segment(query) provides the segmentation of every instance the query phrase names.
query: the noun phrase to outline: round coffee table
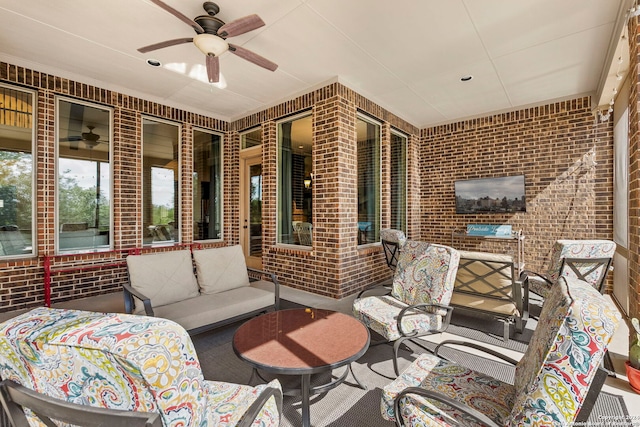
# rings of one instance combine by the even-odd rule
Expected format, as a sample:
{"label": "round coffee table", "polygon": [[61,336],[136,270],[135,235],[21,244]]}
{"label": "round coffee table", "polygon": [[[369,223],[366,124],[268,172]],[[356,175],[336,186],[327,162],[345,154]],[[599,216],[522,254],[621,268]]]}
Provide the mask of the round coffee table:
{"label": "round coffee table", "polygon": [[[238,357],[258,369],[274,374],[301,375],[302,415],[303,427],[310,427],[309,404],[309,396],[330,390],[343,382],[351,369],[351,363],[361,357],[369,347],[370,339],[369,331],[360,321],[349,315],[328,310],[305,308],[307,309],[290,309],[271,312],[252,319],[241,325],[235,333],[233,340],[233,348]],[[326,384],[311,388],[311,375],[332,370],[346,365],[350,365],[340,377]],[[354,375],[355,379],[359,386],[365,388]]]}

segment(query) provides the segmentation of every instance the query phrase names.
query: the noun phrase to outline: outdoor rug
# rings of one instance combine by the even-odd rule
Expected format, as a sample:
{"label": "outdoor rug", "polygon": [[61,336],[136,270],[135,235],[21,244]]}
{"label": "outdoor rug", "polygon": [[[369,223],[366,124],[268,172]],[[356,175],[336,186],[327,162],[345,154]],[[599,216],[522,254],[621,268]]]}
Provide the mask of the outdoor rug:
{"label": "outdoor rug", "polygon": [[[311,397],[311,424],[315,427],[391,427],[395,423],[384,420],[380,414],[381,391],[395,376],[393,371],[391,346],[383,344],[370,347],[366,354],[359,360],[353,364],[353,371],[360,381],[367,386],[367,391],[359,388],[350,373],[344,383],[325,393]],[[237,357],[233,351],[231,341],[234,333],[241,322],[192,337],[202,368],[205,379],[245,384],[257,385],[256,379],[252,377],[252,368]],[[457,350],[447,350],[446,356],[504,381],[513,382],[513,368],[508,364],[492,361]],[[616,417],[618,427],[628,413],[623,401],[619,396],[603,392],[602,391],[588,421],[593,421],[593,425],[602,425],[603,417]],[[296,427],[301,425],[301,414],[300,397],[285,396],[283,402],[283,414],[281,427]],[[410,364],[416,355],[426,350],[410,343],[409,348],[400,349],[399,365],[401,370]],[[286,386],[294,387],[299,385],[300,378],[296,376],[280,376],[281,382]],[[474,331],[459,325],[450,326],[454,330],[462,334],[476,335]],[[313,377],[312,384],[320,384],[326,381],[329,374]],[[502,333],[500,330],[494,338],[491,333],[485,334],[489,339],[502,343]],[[516,346],[525,344],[514,339],[508,345]],[[296,304],[284,302],[284,308],[293,308]],[[341,368],[334,371],[335,376],[341,375],[345,368]],[[430,343],[424,343],[426,347],[434,345]]]}

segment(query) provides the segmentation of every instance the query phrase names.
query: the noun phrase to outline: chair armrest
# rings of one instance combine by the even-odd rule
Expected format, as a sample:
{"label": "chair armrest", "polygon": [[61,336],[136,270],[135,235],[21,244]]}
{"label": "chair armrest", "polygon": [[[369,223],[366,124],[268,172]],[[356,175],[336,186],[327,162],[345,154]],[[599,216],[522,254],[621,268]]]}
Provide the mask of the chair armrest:
{"label": "chair armrest", "polygon": [[435,391],[423,389],[418,387],[408,387],[399,393],[394,402],[394,410],[396,425],[400,427],[405,426],[400,411],[400,400],[408,394],[413,394],[422,396],[428,399],[435,400],[441,402],[466,414],[480,423],[489,427],[500,427],[495,423],[489,417],[473,408],[467,406],[441,393]]}
{"label": "chair armrest", "polygon": [[524,270],[520,275],[519,280],[524,282],[528,282],[529,275],[530,276],[534,276],[541,279],[547,283],[547,284],[552,285],[553,283],[547,278],[542,275],[542,274],[526,270]]}
{"label": "chair armrest", "polygon": [[417,333],[413,331],[406,333],[402,330],[402,319],[407,311],[418,309],[422,311],[426,311],[425,308],[429,307],[433,307],[443,309],[446,311],[441,327],[432,331],[435,332],[442,332],[447,329],[448,325],[449,325],[453,310],[453,307],[447,305],[437,304],[424,304],[420,304],[408,306],[401,310],[397,317],[398,330],[402,336],[412,336]]}
{"label": "chair armrest", "polygon": [[282,415],[282,402],[283,398],[282,391],[275,387],[266,387],[260,394],[256,400],[252,403],[244,414],[239,422],[236,426],[239,427],[251,427],[262,409],[269,399],[273,397],[275,400],[279,417],[280,419]]}
{"label": "chair armrest", "polygon": [[250,281],[255,280],[261,280],[266,275],[273,284],[274,282],[275,304],[275,309],[279,311],[280,301],[280,294],[279,283],[276,274],[271,272],[267,272],[263,270],[252,268],[247,267],[248,272]]}
{"label": "chair armrest", "polygon": [[386,291],[383,293],[379,293],[381,294],[376,293],[376,295],[387,295],[391,293],[391,286],[388,284],[374,284],[364,289],[358,293],[355,299],[359,299],[367,292],[376,290],[380,290],[384,289]]}
{"label": "chair armrest", "polygon": [[438,354],[439,351],[442,346],[451,345],[458,345],[463,346],[470,347],[503,360],[515,366],[518,362],[518,361],[486,347],[470,342],[454,340],[445,340],[436,346],[433,353],[437,356],[443,358],[447,360],[449,359],[445,357]]}
{"label": "chair armrest", "polygon": [[133,314],[134,302],[134,297],[142,302],[145,310],[145,314],[149,316],[154,316],[154,314],[150,299],[138,291],[134,289],[127,283],[123,283],[124,298],[125,306],[125,312],[129,314]]}

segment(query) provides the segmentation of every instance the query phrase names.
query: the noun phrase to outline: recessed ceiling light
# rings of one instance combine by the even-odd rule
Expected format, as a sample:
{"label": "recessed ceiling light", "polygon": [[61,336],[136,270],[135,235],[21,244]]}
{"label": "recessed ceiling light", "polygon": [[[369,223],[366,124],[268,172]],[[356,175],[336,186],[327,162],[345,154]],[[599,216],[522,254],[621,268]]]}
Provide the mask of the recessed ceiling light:
{"label": "recessed ceiling light", "polygon": [[147,59],[147,64],[154,67],[158,67],[162,65],[160,61],[153,59]]}
{"label": "recessed ceiling light", "polygon": [[464,76],[460,78],[460,81],[465,82],[467,82],[473,79],[473,76],[471,75],[466,75],[468,76]]}

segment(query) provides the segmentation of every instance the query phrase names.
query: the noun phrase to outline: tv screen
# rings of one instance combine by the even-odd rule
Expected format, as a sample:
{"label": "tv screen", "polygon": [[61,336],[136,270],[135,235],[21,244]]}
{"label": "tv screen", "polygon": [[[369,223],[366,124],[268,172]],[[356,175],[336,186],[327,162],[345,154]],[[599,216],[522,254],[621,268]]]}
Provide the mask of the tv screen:
{"label": "tv screen", "polygon": [[492,213],[501,213],[526,212],[525,181],[524,175],[499,177],[456,181],[455,183],[456,213],[461,214]]}

